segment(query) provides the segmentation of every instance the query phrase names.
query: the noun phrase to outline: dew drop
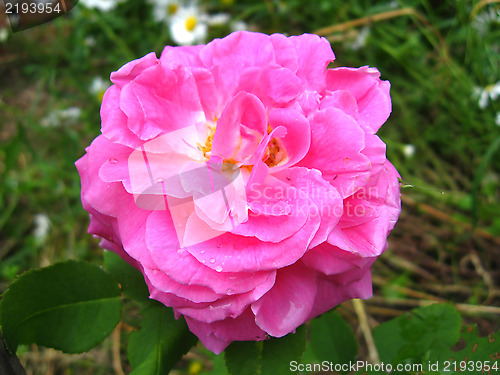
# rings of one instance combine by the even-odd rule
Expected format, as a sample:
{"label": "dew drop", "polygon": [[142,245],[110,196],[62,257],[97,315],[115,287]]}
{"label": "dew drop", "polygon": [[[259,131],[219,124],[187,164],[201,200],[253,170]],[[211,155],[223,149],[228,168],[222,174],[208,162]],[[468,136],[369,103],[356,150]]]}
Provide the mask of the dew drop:
{"label": "dew drop", "polygon": [[199,253],[204,254],[205,252],[205,250],[201,250],[201,252]]}
{"label": "dew drop", "polygon": [[231,290],[233,289],[227,289],[226,293],[227,295],[231,295],[233,291]]}
{"label": "dew drop", "polygon": [[160,183],[164,182],[164,178],[160,177],[158,177],[157,179],[156,177],[156,182]]}
{"label": "dew drop", "polygon": [[218,266],[215,268],[216,272],[222,272],[222,270],[223,270],[221,266]]}
{"label": "dew drop", "polygon": [[217,248],[222,248],[223,245],[219,243],[218,245],[217,243]]}
{"label": "dew drop", "polygon": [[210,261],[210,263],[214,264],[215,263],[215,259],[213,258],[211,258]]}
{"label": "dew drop", "polygon": [[109,161],[110,164],[115,164],[119,161],[118,160],[114,158],[110,158]]}

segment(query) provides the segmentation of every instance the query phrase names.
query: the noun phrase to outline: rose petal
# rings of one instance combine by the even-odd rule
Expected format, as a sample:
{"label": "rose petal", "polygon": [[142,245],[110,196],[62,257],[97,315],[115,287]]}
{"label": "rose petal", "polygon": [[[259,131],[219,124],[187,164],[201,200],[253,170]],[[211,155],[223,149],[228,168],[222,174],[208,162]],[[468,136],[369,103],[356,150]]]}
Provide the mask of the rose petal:
{"label": "rose petal", "polygon": [[[233,99],[226,108],[218,121],[212,144],[212,154],[216,155],[224,159],[231,159],[238,151],[239,147],[245,147],[245,142],[250,142],[255,149],[260,141],[259,136],[260,138],[266,133],[266,116],[264,108],[261,102],[255,95],[244,92],[239,92]],[[243,134],[253,135],[242,139]],[[242,128],[248,129],[245,132]]]}
{"label": "rose petal", "polygon": [[277,337],[281,337],[293,331],[299,326],[305,322],[311,311],[312,305],[316,295],[316,273],[299,263],[279,270],[276,278],[276,282],[273,288],[260,299],[252,304],[252,310],[255,315],[256,324],[263,330],[272,336]]}
{"label": "rose petal", "polygon": [[290,41],[296,49],[298,60],[297,76],[305,82],[307,88],[312,88],[317,91],[322,91],[325,84],[325,76],[326,68],[329,63],[334,61],[335,57],[330,44],[326,38],[315,35],[308,34],[304,34],[299,36],[293,36],[289,38]]}
{"label": "rose petal", "polygon": [[147,247],[154,262],[162,272],[167,273],[169,277],[176,281],[185,285],[193,285],[204,286],[212,289],[215,293],[225,295],[231,288],[230,292],[236,294],[248,292],[260,285],[271,275],[276,271],[244,272],[217,272],[211,268],[202,264],[187,251],[179,251],[178,241],[172,220],[167,212],[155,211],[148,218],[146,233]]}
{"label": "rose petal", "polygon": [[325,178],[335,187],[342,197],[347,197],[367,183],[371,167],[369,158],[361,153],[365,146],[364,138],[365,133],[354,119],[338,109],[329,107],[316,113],[310,121],[312,137],[309,152],[297,165],[321,170]]}
{"label": "rose petal", "polygon": [[353,95],[357,102],[359,113],[367,125],[366,130],[374,134],[388,118],[392,110],[390,95],[390,82],[380,80],[380,72],[376,69],[365,66],[358,69],[345,67],[332,69],[328,71],[326,77],[328,89],[333,91],[338,90],[347,90]]}
{"label": "rose petal", "polygon": [[210,350],[216,354],[220,354],[232,341],[257,340],[264,340],[268,335],[255,324],[255,317],[249,308],[244,313],[234,319],[230,318],[212,323],[204,323],[188,317],[186,317],[186,321],[191,331],[198,336],[206,348]]}

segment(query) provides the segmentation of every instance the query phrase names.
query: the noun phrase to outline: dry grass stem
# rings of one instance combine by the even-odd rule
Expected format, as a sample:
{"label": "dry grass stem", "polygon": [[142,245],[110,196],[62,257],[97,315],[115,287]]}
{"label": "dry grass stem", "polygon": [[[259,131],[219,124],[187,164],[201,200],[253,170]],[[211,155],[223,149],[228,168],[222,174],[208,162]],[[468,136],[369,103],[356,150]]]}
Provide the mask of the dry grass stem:
{"label": "dry grass stem", "polygon": [[368,351],[368,355],[370,362],[376,364],[380,363],[380,359],[375,345],[370,326],[369,327],[367,316],[364,305],[363,301],[359,299],[353,299],[352,302],[356,313],[358,317],[359,323],[361,329],[366,342]]}

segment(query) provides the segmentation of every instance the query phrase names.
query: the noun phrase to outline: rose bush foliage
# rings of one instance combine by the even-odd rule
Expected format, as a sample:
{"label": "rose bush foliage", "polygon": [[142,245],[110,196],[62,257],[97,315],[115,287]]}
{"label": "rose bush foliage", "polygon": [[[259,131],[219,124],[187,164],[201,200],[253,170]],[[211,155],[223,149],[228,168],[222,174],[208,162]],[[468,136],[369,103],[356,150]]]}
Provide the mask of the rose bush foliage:
{"label": "rose bush foliage", "polygon": [[370,266],[387,247],[387,237],[398,219],[400,208],[398,173],[386,158],[385,145],[375,133],[391,113],[390,85],[374,67],[326,69],[335,57],[327,40],[314,35],[291,36],[237,32],[206,45],[183,47],[166,47],[159,58],[153,53],[128,63],[111,75],[112,86],[106,91],[101,108],[102,132],[87,149],[85,154],[76,164],[81,177],[83,206],[90,214],[89,232],[101,238],[101,247],[117,253],[143,273],[151,297],[172,308],[177,317],[184,317],[189,327],[211,351],[219,353],[235,340],[262,340],[269,336],[280,337],[292,332],[306,321],[351,298],[369,298],[372,293]]}

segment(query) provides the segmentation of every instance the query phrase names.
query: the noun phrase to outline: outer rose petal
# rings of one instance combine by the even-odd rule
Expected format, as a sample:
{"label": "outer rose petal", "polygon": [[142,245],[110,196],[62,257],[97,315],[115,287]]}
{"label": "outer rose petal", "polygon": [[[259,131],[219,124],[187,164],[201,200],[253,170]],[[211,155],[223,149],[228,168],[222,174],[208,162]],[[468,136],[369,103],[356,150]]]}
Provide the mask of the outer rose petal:
{"label": "outer rose petal", "polygon": [[159,60],[162,65],[172,69],[174,69],[187,66],[192,67],[204,67],[199,55],[201,51],[204,47],[203,45],[199,45],[195,46],[188,46],[178,47],[166,46],[162,52]]}
{"label": "outer rose petal", "polygon": [[189,126],[205,120],[201,105],[195,80],[191,74],[183,69],[167,70],[161,65],[155,65],[145,70],[130,83],[121,90],[120,97],[120,107],[127,117],[127,127],[143,140],[152,139],[163,131],[171,131]]}
{"label": "outer rose petal", "polygon": [[147,219],[151,213],[151,211],[143,210],[137,207],[132,196],[129,195],[127,200],[123,200],[117,208],[117,222],[118,224],[116,229],[120,234],[124,250],[126,251],[128,255],[139,262],[144,267],[155,269],[156,265],[153,261],[147,249],[145,237],[145,232]]}
{"label": "outer rose petal", "polygon": [[200,56],[205,66],[220,66],[224,68],[229,68],[241,70],[246,67],[257,66],[268,66],[275,63],[275,56],[273,46],[268,35],[244,31],[239,31],[231,34],[223,39],[215,39],[201,50]]}
{"label": "outer rose petal", "polygon": [[272,34],[270,37],[275,53],[276,61],[279,65],[287,68],[296,73],[299,66],[298,58],[296,50],[292,42],[286,37],[282,34]]}
{"label": "outer rose petal", "polygon": [[281,337],[291,332],[306,321],[311,312],[312,304],[316,295],[316,273],[302,264],[298,263],[296,264],[279,270],[277,276],[275,286],[266,294],[256,302],[252,304],[252,310],[256,316],[255,320],[258,326],[272,336],[277,337]]}
{"label": "outer rose petal", "polygon": [[191,331],[198,336],[206,348],[219,355],[232,341],[257,340],[264,340],[268,335],[255,324],[255,317],[249,308],[245,312],[235,319],[231,318],[212,323],[204,323],[188,317],[186,317],[186,321]]}
{"label": "outer rose petal", "polygon": [[298,58],[298,63],[297,76],[305,82],[307,88],[311,88],[319,92],[323,90],[325,83],[325,72],[327,65],[335,59],[335,56],[328,41],[324,37],[320,37],[316,35],[306,34],[299,36],[293,36],[288,38],[295,48]]}
{"label": "outer rose petal", "polygon": [[173,280],[166,274],[156,269],[144,268],[144,274],[149,280],[152,286],[153,286],[161,292],[174,294],[179,297],[184,298],[196,303],[211,302],[217,301],[221,297],[208,288],[202,286],[192,285],[186,285],[178,283]]}
{"label": "outer rose petal", "polygon": [[120,90],[117,85],[113,85],[105,92],[100,110],[101,120],[101,131],[103,135],[112,141],[121,144],[134,148],[140,146],[141,142],[140,138],[127,127],[127,118],[124,112],[119,107]]}
{"label": "outer rose petal", "polygon": [[367,124],[367,132],[375,133],[388,118],[392,110],[391,100],[389,95],[390,87],[390,82],[379,80],[380,74],[377,69],[366,66],[358,69],[350,68],[337,68],[327,71],[327,89],[332,91],[339,90],[347,90],[353,95],[357,103],[360,115]]}
{"label": "outer rose petal", "polygon": [[392,165],[387,160],[381,172],[371,177],[370,183],[345,202],[345,206],[351,209],[346,210],[338,225],[327,239],[329,243],[345,250],[364,257],[377,257],[384,251],[387,246],[386,240],[389,233],[393,228],[400,213],[401,208],[400,204],[399,175]]}
{"label": "outer rose petal", "polygon": [[128,63],[121,67],[118,71],[111,73],[111,81],[121,88],[127,84],[135,79],[141,72],[150,67],[159,63],[154,52],[151,52],[143,57],[132,61]]}
{"label": "outer rose petal", "polygon": [[291,70],[284,68],[266,68],[252,67],[244,70],[241,75],[236,91],[244,91],[254,94],[261,99],[266,108],[271,108],[283,105],[289,102],[299,96],[302,90],[302,84],[300,80]]}
{"label": "outer rose petal", "polygon": [[168,273],[169,277],[178,282],[187,285],[195,285],[208,287],[218,294],[227,295],[229,289],[229,294],[236,294],[248,292],[260,285],[270,276],[275,274],[274,270],[253,273],[239,272],[235,273],[227,272],[217,272],[211,268],[204,265],[197,260],[188,252],[179,249],[178,242],[171,217],[168,212],[162,211],[155,211],[148,217],[146,231],[147,243],[147,247],[154,261],[162,272]]}
{"label": "outer rose petal", "polygon": [[101,135],[95,139],[87,149],[87,154],[76,162],[82,181],[82,199],[86,201],[94,210],[104,215],[116,217],[117,202],[129,199],[121,183],[106,183],[100,177],[100,168],[107,163],[114,163],[116,159],[112,156],[120,157],[120,155],[128,153],[130,148],[110,141],[105,137]]}
{"label": "outer rose petal", "polygon": [[256,301],[260,298],[273,287],[275,280],[275,275],[272,274],[261,284],[251,291],[246,293],[226,296],[222,296],[215,302],[208,304],[204,304],[182,307],[178,307],[176,310],[186,316],[188,316],[203,322],[210,323],[222,320],[229,317],[234,318],[242,314],[245,309],[252,303]]}
{"label": "outer rose petal", "polygon": [[302,260],[305,265],[326,275],[332,275],[342,273],[367,266],[367,265],[373,261],[371,258],[362,258],[350,252],[341,249],[325,242],[320,245],[313,248],[307,252],[301,260]]}
{"label": "outer rose petal", "polygon": [[355,298],[360,298],[365,299],[372,296],[372,289],[371,276],[368,268],[360,279],[347,285],[340,285],[337,281],[333,281],[331,277],[318,277],[317,282],[317,290],[313,307],[307,320],[311,319],[331,309],[344,301]]}

